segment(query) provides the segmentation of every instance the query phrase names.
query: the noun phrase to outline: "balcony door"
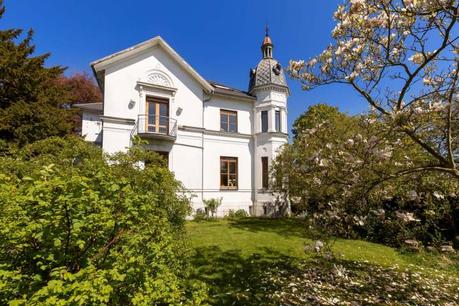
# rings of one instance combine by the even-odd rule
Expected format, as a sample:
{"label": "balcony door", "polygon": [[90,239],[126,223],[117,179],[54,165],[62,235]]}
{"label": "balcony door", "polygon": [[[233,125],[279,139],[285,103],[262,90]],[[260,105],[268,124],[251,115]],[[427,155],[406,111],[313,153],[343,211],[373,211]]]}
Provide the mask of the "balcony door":
{"label": "balcony door", "polygon": [[154,97],[147,97],[147,104],[146,108],[147,112],[147,118],[146,122],[147,126],[146,128],[148,132],[154,133],[169,134],[169,102],[167,99]]}

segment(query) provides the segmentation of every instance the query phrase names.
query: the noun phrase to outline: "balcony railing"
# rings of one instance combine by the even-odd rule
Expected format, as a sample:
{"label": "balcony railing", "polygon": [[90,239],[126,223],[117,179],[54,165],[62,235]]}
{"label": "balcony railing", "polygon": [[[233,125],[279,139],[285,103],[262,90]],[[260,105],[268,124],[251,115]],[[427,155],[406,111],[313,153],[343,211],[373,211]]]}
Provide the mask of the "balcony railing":
{"label": "balcony railing", "polygon": [[137,125],[137,132],[140,136],[154,138],[171,139],[175,139],[177,135],[177,120],[166,116],[154,115],[139,115]]}

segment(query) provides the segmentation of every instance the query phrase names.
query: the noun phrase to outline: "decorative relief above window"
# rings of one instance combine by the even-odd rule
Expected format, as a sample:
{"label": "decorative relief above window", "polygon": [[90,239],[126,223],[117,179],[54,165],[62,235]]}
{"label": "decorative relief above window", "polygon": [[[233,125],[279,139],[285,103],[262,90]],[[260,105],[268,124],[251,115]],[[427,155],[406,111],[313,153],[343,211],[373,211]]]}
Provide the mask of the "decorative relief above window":
{"label": "decorative relief above window", "polygon": [[149,83],[166,87],[172,87],[172,85],[168,78],[163,75],[159,73],[152,73],[147,76],[146,81]]}

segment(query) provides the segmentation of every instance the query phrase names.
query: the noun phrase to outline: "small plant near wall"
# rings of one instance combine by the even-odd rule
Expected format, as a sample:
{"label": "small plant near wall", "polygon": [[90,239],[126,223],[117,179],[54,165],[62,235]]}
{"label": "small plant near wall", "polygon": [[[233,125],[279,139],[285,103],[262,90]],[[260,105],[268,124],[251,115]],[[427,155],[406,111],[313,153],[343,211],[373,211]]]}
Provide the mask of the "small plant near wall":
{"label": "small plant near wall", "polygon": [[244,209],[240,209],[236,210],[230,209],[227,216],[228,219],[240,219],[249,217],[249,214]]}
{"label": "small plant near wall", "polygon": [[205,207],[206,213],[208,217],[214,218],[216,215],[218,207],[221,205],[222,201],[223,198],[213,198],[209,199],[205,199],[203,200]]}

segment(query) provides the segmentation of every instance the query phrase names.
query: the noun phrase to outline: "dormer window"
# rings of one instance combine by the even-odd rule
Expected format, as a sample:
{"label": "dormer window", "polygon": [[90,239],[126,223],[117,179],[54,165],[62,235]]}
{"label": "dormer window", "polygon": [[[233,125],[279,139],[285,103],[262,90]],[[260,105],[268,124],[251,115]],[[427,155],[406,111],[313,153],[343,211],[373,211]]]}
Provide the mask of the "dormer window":
{"label": "dormer window", "polygon": [[220,110],[220,130],[225,132],[236,133],[237,133],[237,113],[236,111],[224,110]]}

